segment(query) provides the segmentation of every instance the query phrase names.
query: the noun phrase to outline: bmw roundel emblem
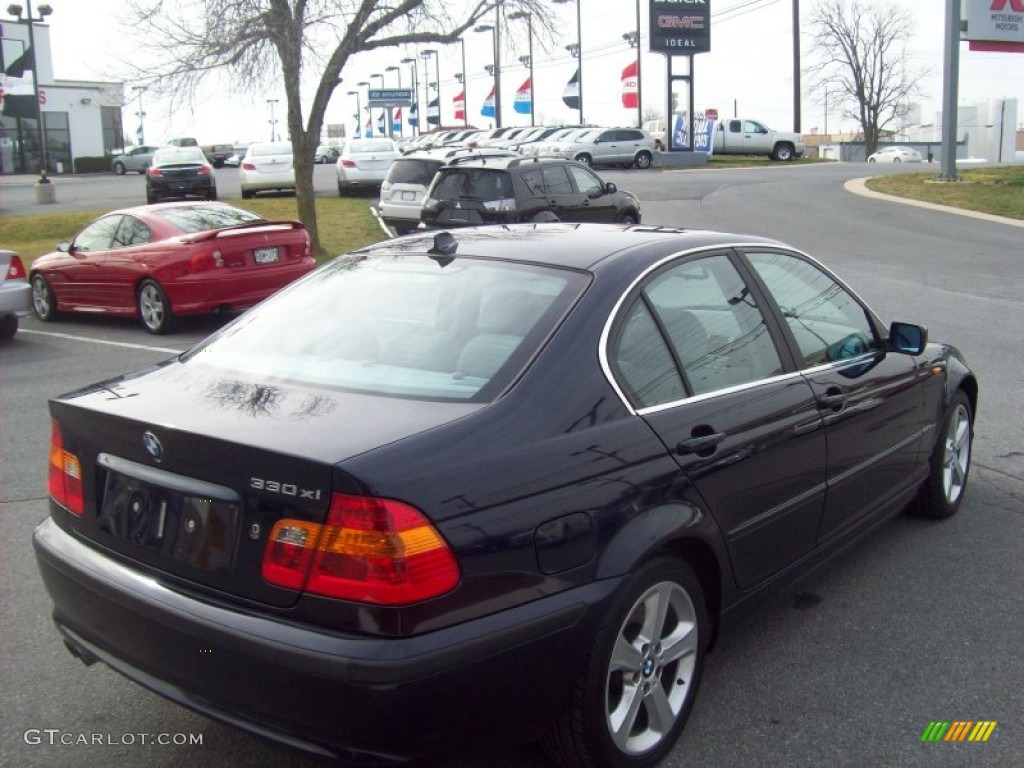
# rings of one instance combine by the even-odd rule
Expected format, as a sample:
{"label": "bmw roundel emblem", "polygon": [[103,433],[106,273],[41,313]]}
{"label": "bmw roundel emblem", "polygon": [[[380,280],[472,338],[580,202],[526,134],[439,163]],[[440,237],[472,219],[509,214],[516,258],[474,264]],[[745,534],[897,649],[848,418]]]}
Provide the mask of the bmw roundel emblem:
{"label": "bmw roundel emblem", "polygon": [[143,435],[143,442],[147,451],[156,462],[161,462],[163,453],[163,447],[160,441],[152,431],[146,431]]}

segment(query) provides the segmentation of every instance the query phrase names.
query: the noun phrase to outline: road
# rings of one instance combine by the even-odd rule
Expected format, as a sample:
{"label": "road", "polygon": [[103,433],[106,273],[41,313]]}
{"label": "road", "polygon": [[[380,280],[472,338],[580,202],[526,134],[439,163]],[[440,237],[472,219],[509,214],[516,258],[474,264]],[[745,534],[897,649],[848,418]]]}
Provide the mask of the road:
{"label": "road", "polygon": [[[1019,262],[1021,229],[852,196],[841,185],[865,166],[823,165],[750,170],[646,173],[615,171],[601,174],[644,199],[644,222],[731,230],[778,237],[821,258],[858,289],[883,318],[925,323],[934,338],[960,345],[981,379],[981,398],[971,482],[960,515],[939,524],[901,516],[764,607],[724,636],[709,660],[700,695],[686,732],[663,766],[1001,766],[1019,764],[1024,751],[1024,658],[1019,650],[1024,629],[1019,593],[1024,577],[1022,411],[1016,402],[1022,375],[1019,330],[1024,327],[1024,271]],[[0,685],[7,697],[0,716],[0,764],[26,766],[266,766],[320,765],[168,703],[98,665],[87,669],[67,655],[49,621],[49,603],[35,570],[29,540],[32,528],[46,513],[47,398],[115,373],[156,362],[174,350],[183,350],[219,326],[216,319],[192,320],[174,337],[149,337],[132,322],[89,318],[44,325],[29,319],[13,343],[0,345],[0,501],[6,535],[1,540]],[[999,724],[988,743],[921,744],[922,731],[934,720],[996,720]],[[133,744],[63,746],[30,729],[56,729],[76,740],[82,733],[124,743],[127,734],[179,733],[201,735],[202,745],[169,746]],[[499,754],[465,755],[430,763],[428,768],[538,768],[544,764],[527,748]],[[85,182],[81,199],[99,199]],[[98,185],[130,183],[131,179],[109,178]]]}

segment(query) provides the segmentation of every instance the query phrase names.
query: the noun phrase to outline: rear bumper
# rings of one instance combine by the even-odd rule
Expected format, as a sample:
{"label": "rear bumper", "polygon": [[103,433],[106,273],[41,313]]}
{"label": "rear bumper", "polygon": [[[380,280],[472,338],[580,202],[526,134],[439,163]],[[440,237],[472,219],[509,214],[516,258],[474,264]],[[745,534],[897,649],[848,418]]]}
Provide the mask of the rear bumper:
{"label": "rear bumper", "polygon": [[27,315],[31,308],[31,285],[26,281],[19,280],[4,283],[0,291],[0,316],[12,314],[23,316]]}
{"label": "rear bumper", "polygon": [[208,277],[209,273],[202,273],[196,278],[164,283],[175,315],[185,315],[209,312],[222,308],[241,309],[252,307],[316,268],[315,261],[310,257],[305,257],[298,261],[280,265],[271,265],[266,268],[246,268],[243,273],[225,270],[214,278]]}
{"label": "rear bumper", "polygon": [[435,632],[404,638],[351,636],[189,596],[110,559],[71,536],[49,518],[37,526],[33,539],[39,569],[54,604],[54,620],[63,637],[85,657],[94,656],[129,678],[179,704],[288,746],[370,763],[396,762],[478,746],[520,741],[543,732],[565,705],[572,682],[582,669],[595,628],[618,581],[599,582]]}

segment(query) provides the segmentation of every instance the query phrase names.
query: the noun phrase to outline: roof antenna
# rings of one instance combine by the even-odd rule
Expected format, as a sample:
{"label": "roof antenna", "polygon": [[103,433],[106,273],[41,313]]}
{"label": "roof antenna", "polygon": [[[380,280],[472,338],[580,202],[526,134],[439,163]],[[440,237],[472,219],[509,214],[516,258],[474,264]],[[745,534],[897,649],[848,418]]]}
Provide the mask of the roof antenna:
{"label": "roof antenna", "polygon": [[454,261],[454,256],[458,247],[458,242],[454,236],[449,232],[440,232],[434,236],[433,242],[433,246],[428,252],[431,256],[440,266],[444,267]]}

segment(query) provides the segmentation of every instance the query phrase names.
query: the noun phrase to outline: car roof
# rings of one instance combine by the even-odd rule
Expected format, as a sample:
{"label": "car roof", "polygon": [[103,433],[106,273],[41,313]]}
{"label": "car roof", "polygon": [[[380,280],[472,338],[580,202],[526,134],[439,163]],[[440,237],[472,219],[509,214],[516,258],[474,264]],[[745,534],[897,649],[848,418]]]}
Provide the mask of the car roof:
{"label": "car roof", "polygon": [[789,247],[777,241],[748,235],[657,226],[634,225],[552,223],[528,223],[427,231],[365,247],[355,254],[427,254],[448,236],[454,239],[455,249],[455,259],[460,255],[553,266],[598,272],[619,265],[637,273],[673,254],[698,249],[754,244],[776,247]]}

